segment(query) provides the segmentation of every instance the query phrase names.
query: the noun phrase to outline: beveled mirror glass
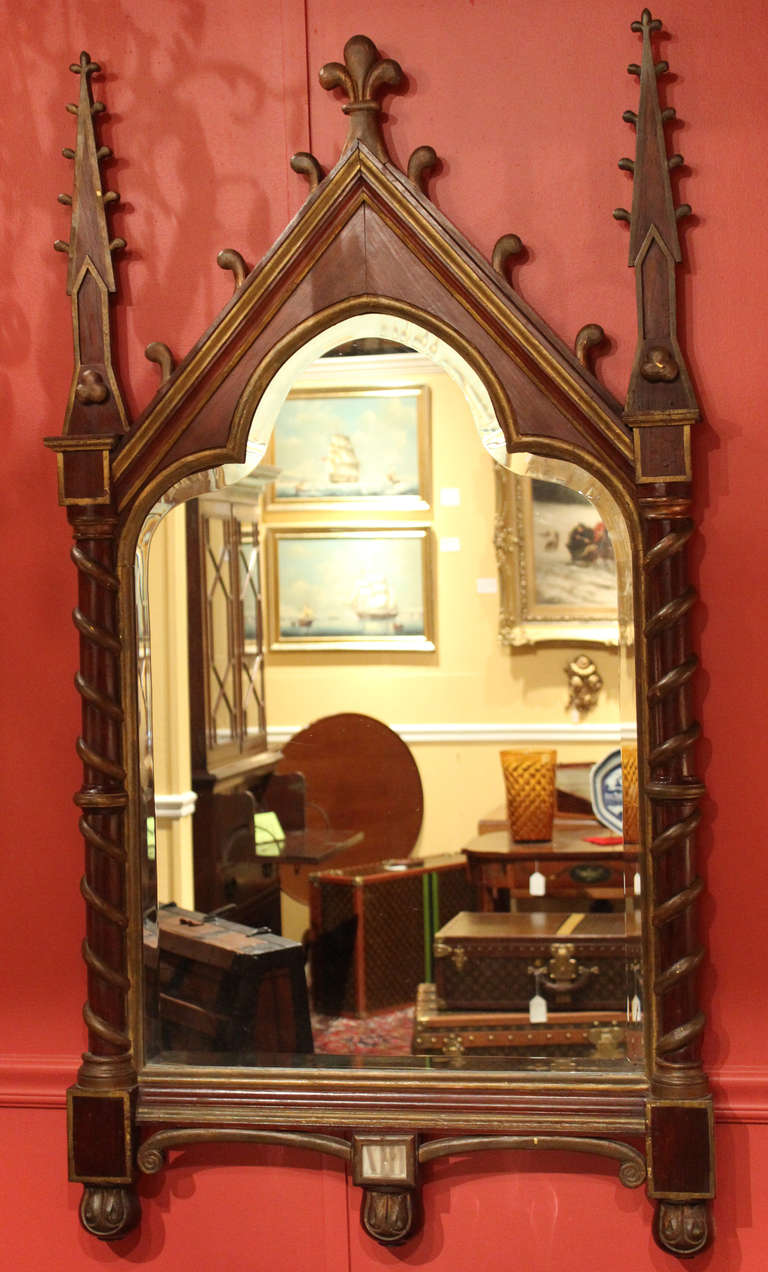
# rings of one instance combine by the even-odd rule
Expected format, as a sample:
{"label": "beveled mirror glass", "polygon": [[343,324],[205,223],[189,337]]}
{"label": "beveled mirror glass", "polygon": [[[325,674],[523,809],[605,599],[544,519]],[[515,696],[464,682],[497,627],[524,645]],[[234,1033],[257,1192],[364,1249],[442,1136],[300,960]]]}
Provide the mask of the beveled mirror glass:
{"label": "beveled mirror glass", "polygon": [[[630,539],[615,502],[594,478],[572,464],[522,453],[510,456],[483,383],[449,345],[420,328],[370,313],[332,329],[289,361],[255,413],[246,449],[252,463],[212,473],[192,518],[183,504],[184,484],[150,514],[137,555],[139,621],[161,653],[151,666],[141,659],[141,695],[159,703],[142,735],[153,742],[157,804],[148,837],[148,894],[156,887],[161,912],[146,911],[150,1059],[205,1063],[331,1065],[409,1055],[417,1068],[436,1064],[609,1069],[642,1061],[639,845],[596,820],[589,799],[589,770],[600,761],[619,774],[621,743],[635,751]],[[512,653],[498,637],[497,559],[524,524],[516,508],[502,527],[493,494],[501,478],[527,501],[525,556],[539,562],[535,585],[546,599],[582,616],[613,614],[598,630],[620,646],[603,652],[602,703],[582,735],[584,716],[570,709],[561,648]],[[525,763],[538,748],[555,748],[561,806],[534,846],[508,826],[500,751],[517,746]],[[189,543],[201,523],[206,638],[211,654],[203,684],[193,671],[197,588],[184,585]],[[285,773],[294,764],[277,749],[316,720],[327,732],[327,773]],[[273,808],[275,788],[290,778],[306,780],[298,831],[286,832]],[[189,735],[203,713],[216,756],[208,786],[191,767],[197,748]],[[355,752],[367,717],[371,764],[380,771],[399,753],[398,769],[373,792],[367,765]],[[283,962],[279,971],[235,973],[253,949]],[[269,985],[292,960],[293,992],[281,1009]],[[229,967],[218,944],[242,941]],[[510,936],[517,952],[508,967],[501,949]],[[265,450],[291,468],[258,463]],[[237,699],[245,725],[235,749]],[[204,963],[214,945],[222,957],[214,969]],[[288,383],[290,410],[277,399]],[[259,587],[259,540],[266,551]],[[371,345],[388,352],[349,355]],[[536,515],[527,507],[536,481]],[[204,713],[189,698],[203,692]]]}

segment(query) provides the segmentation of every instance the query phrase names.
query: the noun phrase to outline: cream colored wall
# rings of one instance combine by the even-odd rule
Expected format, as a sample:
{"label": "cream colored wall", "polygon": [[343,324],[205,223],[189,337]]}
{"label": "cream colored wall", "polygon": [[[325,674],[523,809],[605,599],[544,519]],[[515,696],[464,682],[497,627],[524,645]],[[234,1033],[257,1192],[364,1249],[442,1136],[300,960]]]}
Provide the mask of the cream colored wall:
{"label": "cream colored wall", "polygon": [[[477,823],[480,818],[503,805],[505,799],[500,760],[503,743],[471,743],[461,744],[445,743],[411,744],[410,748],[418,766],[424,790],[424,820],[415,853],[422,856],[458,850],[477,834]],[[556,747],[559,763],[593,762],[609,749],[609,745],[590,742],[579,744],[559,743]]]}
{"label": "cream colored wall", "polygon": [[[597,708],[587,718],[583,738],[567,713],[566,661],[577,650],[561,646],[505,648],[497,641],[498,595],[478,590],[478,580],[497,580],[496,561],[492,538],[495,497],[492,460],[482,446],[461,389],[439,368],[430,373],[397,374],[396,384],[426,384],[430,390],[432,441],[432,509],[421,521],[432,529],[436,650],[430,653],[266,651],[267,716],[270,730],[298,728],[319,717],[341,711],[361,711],[393,725],[474,726],[571,726],[573,740],[556,744],[561,762],[594,761],[606,752],[610,743],[590,740],[589,726],[604,725],[607,733],[619,729],[618,655],[608,648],[593,651],[605,683]],[[160,794],[187,791],[190,785],[186,626],[186,572],[183,508],[176,508],[160,522],[151,551],[149,580],[151,609],[155,743],[155,789]],[[502,728],[493,741],[417,741],[410,744],[424,787],[424,821],[415,853],[425,855],[459,849],[475,832],[477,820],[504,801],[499,752],[504,745]],[[191,817],[174,821],[158,821],[158,896],[193,905]],[[301,934],[306,926],[305,907],[286,904],[283,918],[286,934]],[[294,514],[269,511],[263,516],[266,526],[303,524]],[[441,506],[440,490],[459,489],[460,506]],[[335,517],[336,523],[360,524],[363,518],[348,511]],[[459,540],[459,551],[441,551],[441,540]],[[356,383],[347,370],[343,383]],[[301,384],[312,388],[311,374]],[[390,514],[380,524],[394,524]]]}
{"label": "cream colored wall", "polygon": [[[158,524],[150,547],[148,581],[150,601],[154,785],[156,796],[170,795],[179,796],[189,791],[191,784],[187,633],[187,593],[184,507],[180,506],[171,510]],[[156,818],[156,850],[158,902],[174,901],[181,906],[193,908],[194,902],[191,815],[170,819],[161,815]]]}
{"label": "cream colored wall", "polygon": [[[503,648],[497,639],[498,595],[479,592],[478,580],[496,580],[496,559],[492,541],[494,509],[493,461],[482,446],[461,390],[445,373],[436,369],[432,375],[397,376],[397,384],[424,383],[430,388],[432,409],[433,510],[428,519],[433,529],[437,648],[433,654],[272,652],[266,656],[267,715],[270,729],[303,725],[316,718],[341,711],[360,711],[392,724],[500,724],[561,726],[568,723],[565,666],[572,651],[563,647]],[[422,854],[458,849],[473,833],[478,818],[503,800],[498,742],[429,742],[411,744],[424,785],[425,817],[417,851]],[[617,652],[601,648],[593,652],[606,686],[587,722],[619,728]],[[606,744],[575,740],[558,748],[562,760],[596,760],[609,748]],[[446,487],[460,490],[460,507],[442,507],[439,492]],[[300,524],[287,513],[266,514],[266,524]],[[443,539],[459,539],[460,551],[440,551]],[[353,513],[335,517],[336,521],[354,523]],[[309,375],[301,383],[311,386]]]}

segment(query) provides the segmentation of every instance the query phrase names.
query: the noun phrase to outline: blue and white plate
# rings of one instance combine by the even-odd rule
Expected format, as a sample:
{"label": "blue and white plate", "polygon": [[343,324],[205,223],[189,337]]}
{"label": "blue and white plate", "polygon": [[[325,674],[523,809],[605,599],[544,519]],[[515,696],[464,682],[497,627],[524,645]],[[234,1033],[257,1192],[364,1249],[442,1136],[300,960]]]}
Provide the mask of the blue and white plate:
{"label": "blue and white plate", "polygon": [[608,753],[603,759],[593,766],[590,772],[590,784],[592,804],[596,818],[604,825],[618,834],[622,834],[623,823],[622,759],[620,749],[615,749]]}

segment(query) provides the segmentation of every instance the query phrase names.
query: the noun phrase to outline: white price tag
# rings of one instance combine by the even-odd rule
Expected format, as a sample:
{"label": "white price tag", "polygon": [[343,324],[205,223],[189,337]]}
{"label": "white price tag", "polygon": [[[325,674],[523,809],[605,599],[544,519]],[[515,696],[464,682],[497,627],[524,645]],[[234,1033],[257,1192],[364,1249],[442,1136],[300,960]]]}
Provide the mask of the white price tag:
{"label": "white price tag", "polygon": [[529,877],[529,894],[532,896],[542,896],[546,895],[546,877],[540,871],[536,870]]}
{"label": "white price tag", "polygon": [[460,507],[460,489],[455,487],[444,487],[440,489],[440,505],[444,507]]}
{"label": "white price tag", "polygon": [[460,539],[456,537],[447,536],[449,537],[442,537],[439,542],[440,550],[442,552],[459,552],[461,548]]}
{"label": "white price tag", "polygon": [[541,995],[537,994],[529,1000],[529,1021],[534,1024],[541,1023],[546,1023],[548,1018],[547,1013],[547,1004],[545,998]]}
{"label": "white price tag", "polygon": [[476,579],[477,593],[483,595],[495,595],[498,591],[498,579],[490,577],[482,577]]}
{"label": "white price tag", "polygon": [[641,877],[639,872],[635,872],[633,881],[634,895],[639,896],[641,895],[642,888],[641,881]]}

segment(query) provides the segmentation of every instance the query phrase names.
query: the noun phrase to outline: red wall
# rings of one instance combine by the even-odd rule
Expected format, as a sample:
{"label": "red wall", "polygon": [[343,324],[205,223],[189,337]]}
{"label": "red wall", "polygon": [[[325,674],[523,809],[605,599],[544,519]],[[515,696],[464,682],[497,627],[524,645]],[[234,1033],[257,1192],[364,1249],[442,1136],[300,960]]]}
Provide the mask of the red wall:
{"label": "red wall", "polygon": [[[620,112],[636,102],[636,82],[623,69],[639,52],[628,25],[640,12],[615,0],[550,0],[545,6],[487,0],[391,0],[386,7],[330,0],[248,0],[178,1],[10,0],[4,16],[4,254],[8,283],[0,310],[4,518],[2,660],[2,876],[3,1060],[0,1071],[2,1241],[13,1269],[79,1269],[126,1261],[172,1269],[219,1269],[236,1261],[277,1271],[414,1266],[453,1272],[474,1266],[638,1271],[672,1265],[650,1242],[650,1205],[620,1187],[610,1166],[581,1174],[571,1160],[501,1159],[442,1164],[427,1175],[425,1233],[400,1252],[381,1251],[359,1233],[358,1198],[338,1167],[301,1154],[260,1150],[189,1152],[162,1177],[141,1184],[149,1203],[141,1233],[110,1249],[86,1237],[75,1222],[79,1190],[67,1185],[62,1093],[84,1039],[79,1015],[84,979],[79,958],[81,849],[71,797],[79,778],[73,747],[79,708],[71,685],[77,650],[69,615],[75,587],[65,516],[56,506],[54,462],[40,440],[59,431],[72,368],[64,258],[49,250],[53,238],[68,236],[67,212],[54,200],[72,179],[60,147],[72,144],[74,120],[62,109],[78,85],[66,68],[84,46],[106,68],[104,137],[116,152],[106,180],[123,198],[111,224],[130,244],[118,267],[123,308],[117,318],[119,366],[132,411],[148,400],[157,381],[141,350],[158,338],[182,354],[229,296],[232,281],[215,267],[216,251],[231,245],[254,264],[304,198],[304,185],[288,168],[288,155],[309,146],[326,165],[334,161],[346,127],[337,106],[316,84],[315,71],[361,29],[407,69],[410,83],[389,107],[393,153],[402,164],[417,145],[429,142],[445,158],[431,191],[439,207],[487,254],[501,233],[517,231],[531,251],[517,278],[522,294],[568,339],[587,321],[600,321],[615,341],[601,372],[617,395],[626,383],[633,338],[633,280],[626,268],[627,228],[611,221],[611,209],[630,200],[629,178],[614,163],[634,142]],[[711,794],[701,848],[711,893],[702,912],[710,943],[708,1059],[716,1080],[720,1108],[718,1242],[692,1268],[761,1270],[768,1238],[768,1078],[763,943],[768,865],[761,832],[766,768],[761,726],[768,678],[760,659],[768,607],[757,568],[766,538],[762,467],[768,440],[761,409],[768,353],[768,259],[761,236],[767,181],[761,0],[733,0],[726,12],[711,0],[669,0],[664,54],[675,72],[665,91],[681,117],[672,142],[687,158],[679,189],[697,213],[685,232],[682,332],[705,415],[693,442],[702,528],[692,550],[703,601],[695,621],[705,671],[698,680],[702,769]]]}

